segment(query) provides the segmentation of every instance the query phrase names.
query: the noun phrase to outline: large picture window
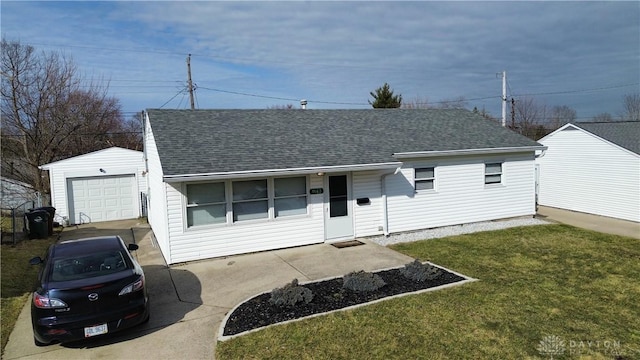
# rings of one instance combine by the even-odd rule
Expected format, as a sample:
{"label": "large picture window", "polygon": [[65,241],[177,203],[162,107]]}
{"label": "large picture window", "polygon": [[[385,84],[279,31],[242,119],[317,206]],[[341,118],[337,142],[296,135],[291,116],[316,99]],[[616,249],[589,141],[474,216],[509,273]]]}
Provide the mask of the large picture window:
{"label": "large picture window", "polygon": [[232,182],[233,194],[233,222],[239,221],[268,218],[268,191],[266,178],[259,180],[237,181]]}
{"label": "large picture window", "polygon": [[274,214],[276,218],[286,216],[305,214],[307,213],[307,200],[306,177],[292,177],[290,178],[278,178],[274,179]]}
{"label": "large picture window", "polygon": [[219,183],[193,184],[188,184],[186,188],[187,198],[186,212],[187,216],[187,223],[189,227],[203,225],[221,223],[226,222],[226,209],[225,184],[221,182]]}
{"label": "large picture window", "polygon": [[186,184],[186,217],[187,227],[195,227],[204,225],[233,223],[257,219],[271,219],[297,215],[306,215],[308,203],[307,176],[261,179],[207,183]]}

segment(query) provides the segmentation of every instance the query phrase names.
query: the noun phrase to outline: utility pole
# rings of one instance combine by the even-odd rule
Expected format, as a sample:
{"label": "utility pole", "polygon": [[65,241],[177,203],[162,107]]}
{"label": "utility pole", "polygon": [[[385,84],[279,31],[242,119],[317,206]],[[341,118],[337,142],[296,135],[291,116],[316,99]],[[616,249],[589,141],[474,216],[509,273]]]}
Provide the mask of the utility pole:
{"label": "utility pole", "polygon": [[506,125],[506,116],[507,96],[507,88],[506,83],[507,85],[506,78],[506,71],[503,71],[502,74],[502,126],[505,127]]}
{"label": "utility pole", "polygon": [[511,127],[515,132],[515,100],[512,96],[511,101]]}
{"label": "utility pole", "polygon": [[191,110],[195,109],[194,99],[194,95],[193,91],[194,91],[191,74],[191,69],[190,60],[191,54],[188,54],[187,60],[188,80],[188,87],[190,98],[190,102]]}

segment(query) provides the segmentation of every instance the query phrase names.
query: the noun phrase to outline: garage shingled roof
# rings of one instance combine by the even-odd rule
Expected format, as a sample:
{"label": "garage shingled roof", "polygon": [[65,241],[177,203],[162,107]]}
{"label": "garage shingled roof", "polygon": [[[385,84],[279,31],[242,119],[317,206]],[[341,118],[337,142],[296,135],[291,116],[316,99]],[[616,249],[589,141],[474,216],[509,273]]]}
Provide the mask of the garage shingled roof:
{"label": "garage shingled roof", "polygon": [[595,135],[633,152],[640,155],[640,121],[620,121],[618,122],[580,122],[572,124]]}
{"label": "garage shingled roof", "polygon": [[488,120],[467,110],[447,109],[291,110],[177,110],[151,109],[147,112],[165,176],[263,170],[286,169],[398,162],[393,153],[408,152],[542,146],[536,142],[500,126],[497,122]]}

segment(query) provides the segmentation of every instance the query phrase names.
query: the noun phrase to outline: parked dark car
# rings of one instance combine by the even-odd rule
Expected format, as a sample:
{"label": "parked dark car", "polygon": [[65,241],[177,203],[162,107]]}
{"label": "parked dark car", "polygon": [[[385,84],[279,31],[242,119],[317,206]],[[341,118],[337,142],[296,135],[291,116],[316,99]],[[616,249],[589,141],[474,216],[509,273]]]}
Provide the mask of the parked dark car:
{"label": "parked dark car", "polygon": [[131,255],[129,251],[138,250],[138,246],[134,244],[125,245],[124,241],[118,236],[110,236],[66,241],[51,245],[44,260],[38,257],[29,260],[32,265],[42,264],[38,278],[37,290],[33,294],[31,314],[35,345],[41,346],[56,342],[68,342],[113,333],[146,322],[149,318],[148,298],[143,270]]}

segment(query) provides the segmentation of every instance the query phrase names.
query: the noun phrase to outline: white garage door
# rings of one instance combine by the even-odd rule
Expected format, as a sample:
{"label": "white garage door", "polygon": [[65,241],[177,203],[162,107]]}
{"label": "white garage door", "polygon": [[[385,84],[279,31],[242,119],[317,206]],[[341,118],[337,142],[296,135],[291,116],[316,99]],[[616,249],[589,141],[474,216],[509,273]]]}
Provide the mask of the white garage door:
{"label": "white garage door", "polygon": [[134,218],[138,217],[136,184],[134,175],[120,175],[116,176],[93,177],[87,178],[74,178],[68,179],[68,187],[70,214],[70,222],[75,224],[126,219]]}

